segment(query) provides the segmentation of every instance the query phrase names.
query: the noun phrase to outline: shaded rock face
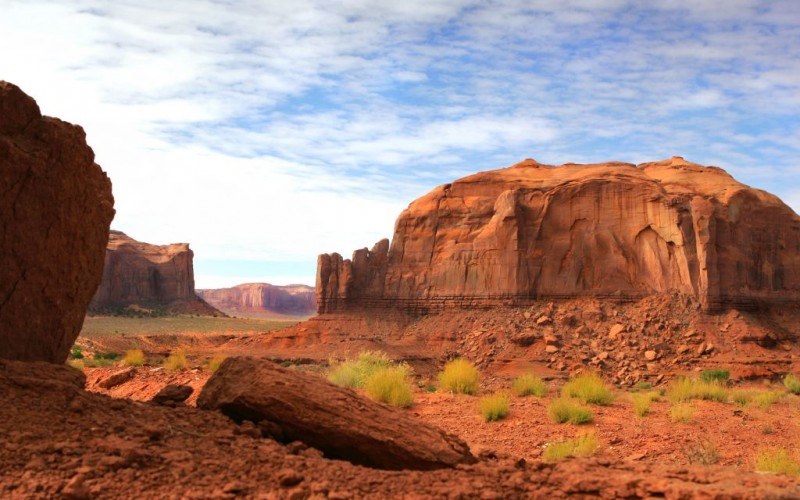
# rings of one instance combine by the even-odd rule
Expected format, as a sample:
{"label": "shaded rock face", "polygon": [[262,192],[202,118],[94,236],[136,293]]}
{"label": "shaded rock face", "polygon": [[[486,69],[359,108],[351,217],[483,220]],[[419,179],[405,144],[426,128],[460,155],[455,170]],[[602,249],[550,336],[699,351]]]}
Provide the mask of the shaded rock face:
{"label": "shaded rock face", "polygon": [[137,241],[118,231],[111,231],[105,256],[105,263],[101,285],[90,303],[90,312],[105,312],[134,307],[165,309],[170,312],[208,314],[221,314],[197,297],[194,290],[193,253],[186,242],[167,245],[154,245]]}
{"label": "shaded rock face", "polygon": [[226,359],[204,387],[198,398],[197,407],[207,409],[218,409],[237,421],[248,420],[258,424],[264,433],[284,442],[300,441],[323,452],[329,458],[342,459],[360,465],[393,470],[409,469],[428,470],[452,467],[476,462],[467,445],[460,439],[407,415],[404,411],[366,399],[351,390],[338,387],[317,376],[287,369],[266,360],[242,357]]}
{"label": "shaded rock face", "polygon": [[101,279],[109,226],[114,214],[111,182],[94,160],[94,153],[86,143],[84,129],[55,118],[43,117],[35,101],[12,84],[0,81],[0,357],[17,360],[63,363],[82,326],[87,306]]}
{"label": "shaded rock face", "polygon": [[800,218],[777,197],[741,184],[719,168],[700,166],[675,157],[669,160],[638,165],[619,163],[549,166],[528,160],[508,168],[479,173],[439,187],[411,204],[397,219],[393,241],[383,240],[370,249],[357,250],[349,261],[336,254],[323,254],[318,258],[317,297],[319,313],[359,309],[395,307],[422,312],[454,306],[483,307],[526,303],[536,299],[585,296],[603,298],[632,299],[672,290],[695,297],[706,310],[799,300],[800,291]]}
{"label": "shaded rock face", "polygon": [[227,313],[242,315],[278,315],[307,317],[313,315],[316,310],[316,294],[314,288],[303,285],[276,286],[264,283],[250,283],[228,288],[216,289],[203,289],[197,290],[197,294],[212,306]]}

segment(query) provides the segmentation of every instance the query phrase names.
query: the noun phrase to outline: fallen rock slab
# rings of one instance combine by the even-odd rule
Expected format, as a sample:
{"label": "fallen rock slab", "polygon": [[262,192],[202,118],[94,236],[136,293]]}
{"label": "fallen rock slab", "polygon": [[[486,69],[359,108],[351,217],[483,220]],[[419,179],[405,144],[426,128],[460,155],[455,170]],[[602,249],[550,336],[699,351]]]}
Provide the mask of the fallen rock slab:
{"label": "fallen rock slab", "polygon": [[168,384],[155,395],[152,400],[155,404],[166,405],[172,405],[182,403],[191,396],[194,390],[191,386],[179,384]]}
{"label": "fallen rock slab", "polygon": [[135,376],[135,370],[132,366],[113,373],[107,377],[97,382],[98,386],[104,389],[110,389],[126,382]]}
{"label": "fallen rock slab", "polygon": [[300,441],[323,452],[329,458],[346,460],[352,463],[381,469],[398,470],[407,469],[430,470],[477,462],[467,445],[459,438],[416,420],[401,410],[363,398],[354,391],[336,386],[319,377],[284,368],[267,360],[243,357],[226,359],[217,371],[208,381],[198,398],[197,407],[207,409],[217,409],[237,421],[250,420],[288,441]]}

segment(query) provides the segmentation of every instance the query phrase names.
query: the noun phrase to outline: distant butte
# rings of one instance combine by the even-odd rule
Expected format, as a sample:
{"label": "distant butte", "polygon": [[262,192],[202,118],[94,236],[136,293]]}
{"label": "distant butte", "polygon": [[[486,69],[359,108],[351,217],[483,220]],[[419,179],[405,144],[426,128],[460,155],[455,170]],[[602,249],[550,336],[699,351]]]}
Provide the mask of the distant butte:
{"label": "distant butte", "polygon": [[294,285],[278,286],[265,283],[247,283],[228,288],[212,289],[197,289],[197,294],[212,306],[228,314],[240,316],[265,317],[284,317],[307,318],[313,315],[316,310],[315,288],[304,285]]}
{"label": "distant butte", "polygon": [[167,245],[155,245],[134,240],[122,232],[111,230],[105,258],[102,281],[89,306],[89,311],[93,313],[106,313],[129,309],[159,310],[170,313],[177,313],[224,316],[196,295],[195,290],[193,266],[193,253],[187,243],[175,243]]}
{"label": "distant butte", "polygon": [[786,204],[772,194],[743,185],[722,169],[694,164],[676,156],[667,160],[637,165],[623,163],[544,165],[529,159],[507,168],[478,173],[441,186],[411,203],[397,220],[392,241],[382,240],[371,249],[356,250],[351,261],[335,253],[319,255],[317,278],[318,313],[389,309],[421,314],[449,308],[480,308],[501,305],[526,305],[537,299],[588,297],[627,300],[673,291],[694,297],[707,312],[731,307],[750,308],[800,299],[800,219]]}

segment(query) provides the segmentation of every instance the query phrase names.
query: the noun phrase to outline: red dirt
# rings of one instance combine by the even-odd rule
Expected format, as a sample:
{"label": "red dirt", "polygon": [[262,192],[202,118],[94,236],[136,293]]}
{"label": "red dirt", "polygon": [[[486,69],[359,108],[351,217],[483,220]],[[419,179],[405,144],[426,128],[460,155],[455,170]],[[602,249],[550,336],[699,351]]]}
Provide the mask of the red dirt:
{"label": "red dirt", "polygon": [[[755,474],[731,467],[688,467],[631,461],[615,462],[603,456],[554,464],[521,461],[511,457],[490,458],[489,453],[476,465],[429,472],[386,472],[325,459],[317,451],[295,444],[284,445],[256,436],[254,425],[236,425],[221,414],[187,407],[167,408],[82,391],[76,372],[52,365],[0,361],[0,417],[9,430],[0,449],[0,495],[7,498],[51,497],[82,498],[146,497],[151,498],[357,498],[366,496],[432,498],[605,497],[729,498],[747,496],[790,498],[800,496],[800,482],[786,477]],[[436,395],[437,406],[448,398]]]}

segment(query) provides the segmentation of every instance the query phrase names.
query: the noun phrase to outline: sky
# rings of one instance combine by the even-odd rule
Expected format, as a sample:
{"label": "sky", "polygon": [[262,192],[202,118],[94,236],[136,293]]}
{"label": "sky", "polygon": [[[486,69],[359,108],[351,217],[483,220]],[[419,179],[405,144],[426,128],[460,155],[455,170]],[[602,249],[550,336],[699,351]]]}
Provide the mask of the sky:
{"label": "sky", "polygon": [[36,99],[44,114],[82,125],[98,162],[112,180],[117,212],[112,227],[148,243],[189,242],[194,252],[196,288],[216,288],[247,282],[314,284],[317,254],[335,252],[345,255],[392,235],[395,219],[410,202],[441,184],[475,172],[508,166],[529,157],[548,164],[620,161],[639,163],[680,156],[697,163],[722,167],[742,182],[775,193],[798,212],[800,199],[800,3],[795,0],[475,0],[161,0],[0,0],[0,78],[16,84]]}

